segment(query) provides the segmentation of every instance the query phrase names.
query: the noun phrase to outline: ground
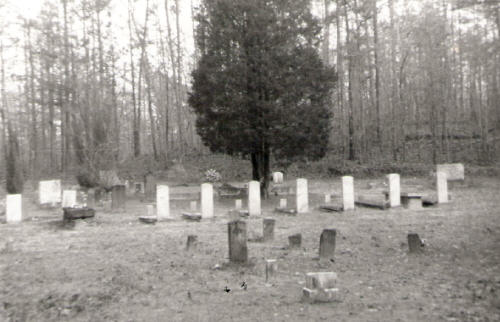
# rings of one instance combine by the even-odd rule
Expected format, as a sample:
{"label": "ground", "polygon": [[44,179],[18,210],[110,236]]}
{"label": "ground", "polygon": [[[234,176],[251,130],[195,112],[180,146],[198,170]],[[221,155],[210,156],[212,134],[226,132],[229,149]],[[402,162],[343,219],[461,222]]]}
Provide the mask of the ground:
{"label": "ground", "polygon": [[[500,321],[500,181],[496,178],[478,178],[450,187],[453,200],[450,204],[418,211],[412,211],[398,208],[389,210],[363,209],[342,213],[322,213],[316,209],[328,189],[338,196],[340,192],[340,178],[310,181],[310,213],[291,216],[274,213],[273,209],[280,203],[277,196],[263,202],[264,216],[276,218],[275,239],[270,242],[248,242],[250,264],[243,267],[228,265],[227,228],[227,211],[234,204],[234,200],[216,200],[216,219],[190,223],[181,219],[150,225],[141,223],[137,217],[146,213],[145,203],[133,198],[127,201],[127,211],[111,212],[98,208],[96,218],[78,222],[73,227],[61,225],[62,213],[60,209],[44,210],[37,207],[35,191],[25,191],[25,220],[20,224],[0,224],[0,321],[327,321]],[[307,304],[300,301],[306,272],[333,271],[338,273],[339,301],[327,304]],[[319,236],[324,228],[338,229],[335,261],[327,263],[318,261]],[[408,178],[402,177],[403,189],[433,193],[432,178]],[[379,196],[384,188],[381,180],[355,180],[356,193]],[[407,232],[417,232],[425,241],[424,254],[408,255]],[[279,274],[271,282],[265,282],[265,259],[278,259]],[[250,238],[261,235],[263,219],[259,218],[247,218]],[[302,232],[302,250],[286,250],[287,236]],[[199,244],[197,250],[185,251],[185,243],[189,233],[198,235]],[[189,207],[189,200],[171,201],[172,212],[176,215]],[[293,204],[293,196],[288,196],[289,204]],[[240,287],[244,281],[247,289]]]}

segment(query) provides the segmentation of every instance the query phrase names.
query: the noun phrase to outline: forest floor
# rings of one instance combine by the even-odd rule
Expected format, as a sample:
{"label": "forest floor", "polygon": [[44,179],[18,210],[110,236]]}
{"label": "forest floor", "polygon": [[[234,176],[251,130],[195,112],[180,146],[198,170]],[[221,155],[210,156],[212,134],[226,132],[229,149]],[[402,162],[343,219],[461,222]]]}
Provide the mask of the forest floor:
{"label": "forest floor", "polygon": [[[340,180],[309,180],[310,213],[291,216],[274,213],[280,197],[273,197],[263,202],[263,216],[246,218],[249,238],[262,234],[262,217],[276,218],[274,242],[248,242],[250,264],[242,267],[228,264],[227,227],[228,211],[234,204],[233,200],[216,199],[216,219],[190,223],[181,219],[149,225],[141,223],[137,218],[146,212],[145,204],[137,198],[129,198],[125,211],[107,211],[98,207],[95,218],[77,222],[73,227],[63,226],[61,209],[43,210],[36,205],[36,191],[26,191],[24,199],[24,221],[19,224],[0,224],[0,321],[443,321],[500,321],[500,180],[496,178],[477,178],[449,188],[453,198],[451,203],[416,211],[399,208],[384,211],[361,208],[343,213],[324,213],[317,210],[325,192],[332,191],[335,196],[340,195]],[[335,271],[338,275],[339,300],[324,304],[308,304],[301,301],[306,272]],[[320,234],[324,228],[337,228],[337,244],[334,262],[324,263],[317,260]],[[432,178],[403,178],[402,189],[433,194]],[[355,186],[357,195],[368,194],[379,196],[384,188],[381,180],[357,180]],[[408,255],[407,232],[417,232],[425,241],[424,254]],[[265,259],[277,259],[279,271],[273,281],[265,282]],[[288,235],[302,233],[302,250],[287,250]],[[173,214],[179,218],[181,211],[189,209],[189,200],[172,200],[171,207]],[[191,234],[197,234],[199,243],[197,250],[185,251],[186,238]],[[288,196],[289,205],[293,206],[294,196]],[[196,193],[200,189],[195,186],[189,189]],[[247,289],[240,287],[244,281]]]}

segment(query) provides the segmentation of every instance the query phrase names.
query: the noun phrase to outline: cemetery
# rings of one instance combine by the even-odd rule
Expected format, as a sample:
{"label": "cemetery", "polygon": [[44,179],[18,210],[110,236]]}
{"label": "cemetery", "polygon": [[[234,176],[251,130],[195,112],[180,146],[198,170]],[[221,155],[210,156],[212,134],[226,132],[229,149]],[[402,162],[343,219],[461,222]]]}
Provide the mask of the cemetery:
{"label": "cemetery", "polygon": [[[392,174],[375,178],[333,177],[327,180],[282,177],[270,184],[291,187],[291,192],[262,199],[258,182],[233,182],[226,184],[240,187],[245,193],[223,198],[215,191],[220,184],[207,182],[185,185],[155,179],[154,198],[143,198],[147,191],[129,190],[119,182],[97,200],[94,193],[57,179],[39,182],[38,188],[19,195],[6,195],[6,210],[0,218],[0,256],[3,311],[1,317],[6,320],[96,319],[115,320],[155,320],[166,314],[177,320],[227,320],[228,315],[244,316],[251,320],[329,320],[332,315],[341,320],[404,320],[411,315],[423,320],[480,320],[492,314],[499,305],[500,280],[498,275],[500,226],[498,193],[500,186],[499,181],[482,179],[481,185],[472,185],[473,178],[465,178],[448,191],[446,172],[438,169],[435,175],[421,178],[408,177]],[[424,207],[423,198],[437,201]],[[34,291],[38,296],[25,298]]]}

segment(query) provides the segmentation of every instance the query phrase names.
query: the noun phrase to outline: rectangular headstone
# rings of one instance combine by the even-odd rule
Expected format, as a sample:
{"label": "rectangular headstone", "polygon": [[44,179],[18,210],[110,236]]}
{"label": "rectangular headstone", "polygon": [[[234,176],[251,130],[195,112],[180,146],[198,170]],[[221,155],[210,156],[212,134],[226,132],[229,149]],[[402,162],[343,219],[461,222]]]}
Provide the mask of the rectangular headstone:
{"label": "rectangular headstone", "polygon": [[351,176],[343,176],[342,179],[342,190],[343,206],[343,210],[351,210],[355,208],[354,189],[353,177]]}
{"label": "rectangular headstone", "polygon": [[114,209],[124,208],[125,207],[126,197],[126,187],[123,185],[116,185],[112,187],[112,191],[111,196],[112,197],[111,204],[111,208]]}
{"label": "rectangular headstone", "polygon": [[336,229],[324,229],[320,237],[319,255],[320,259],[326,259],[331,260],[334,258],[334,254],[336,245]]}
{"label": "rectangular headstone", "polygon": [[228,222],[228,232],[229,254],[229,258],[230,262],[239,263],[246,263],[248,259],[247,238],[246,222],[239,220]]}
{"label": "rectangular headstone", "polygon": [[423,247],[422,249],[423,244],[418,234],[414,233],[409,233],[407,236],[408,244],[410,253],[419,253],[423,251]]}
{"label": "rectangular headstone", "polygon": [[273,183],[278,184],[283,183],[283,173],[281,172],[274,172],[273,175]]}
{"label": "rectangular headstone", "polygon": [[257,216],[261,214],[261,202],[260,187],[260,183],[257,181],[250,181],[248,185],[248,205],[249,215],[252,216]]}
{"label": "rectangular headstone", "polygon": [[328,193],[324,195],[324,202],[327,204],[331,202],[331,195],[332,194]]}
{"label": "rectangular headstone", "polygon": [[281,209],[287,208],[287,199],[285,198],[281,198],[280,200],[280,204],[279,208],[283,208]]}
{"label": "rectangular headstone", "polygon": [[464,165],[460,163],[456,163],[452,164],[438,164],[436,167],[436,172],[442,172],[446,173],[448,182],[449,181],[458,181],[462,180],[462,182],[465,178],[464,169]]}
{"label": "rectangular headstone", "polygon": [[39,181],[39,202],[41,205],[48,204],[54,204],[61,203],[61,180],[50,180],[46,181]]}
{"label": "rectangular headstone", "polygon": [[301,246],[302,236],[299,232],[298,234],[295,234],[288,237],[289,243],[289,248],[291,249],[296,248],[300,248]]}
{"label": "rectangular headstone", "polygon": [[156,213],[158,220],[169,219],[171,218],[170,212],[170,208],[169,187],[166,185],[157,185],[156,188]]}
{"label": "rectangular headstone", "polygon": [[446,172],[438,172],[436,173],[437,185],[437,189],[438,203],[448,203],[448,195],[447,180],[447,176]]}
{"label": "rectangular headstone", "polygon": [[22,220],[22,195],[20,194],[7,194],[6,197],[6,222],[9,223],[14,223],[21,222]]}
{"label": "rectangular headstone", "polygon": [[242,200],[240,199],[236,199],[235,202],[235,209],[237,210],[241,210],[242,208]]}
{"label": "rectangular headstone", "polygon": [[62,196],[62,208],[72,208],[76,206],[77,204],[77,191],[75,190],[64,190]]}
{"label": "rectangular headstone", "polygon": [[269,218],[264,218],[263,221],[263,240],[265,241],[269,241],[274,239],[274,235],[275,219]]}
{"label": "rectangular headstone", "polygon": [[203,183],[201,186],[201,210],[202,218],[213,218],[214,216],[214,203],[213,188],[212,184],[208,183]]}
{"label": "rectangular headstone", "polygon": [[399,174],[398,174],[392,173],[394,174],[388,174],[387,177],[388,184],[389,190],[389,206],[392,207],[397,207],[401,206],[401,199],[400,182],[400,178]]}
{"label": "rectangular headstone", "polygon": [[145,176],[144,181],[144,190],[146,199],[151,200],[155,199],[154,198],[156,187],[156,180],[154,176],[150,174],[149,174]]}
{"label": "rectangular headstone", "polygon": [[278,268],[276,259],[266,259],[266,282],[272,279],[273,279],[277,272]]}
{"label": "rectangular headstone", "polygon": [[308,190],[307,179],[301,178],[300,178],[296,180],[296,199],[297,213],[306,213],[309,211],[308,206]]}

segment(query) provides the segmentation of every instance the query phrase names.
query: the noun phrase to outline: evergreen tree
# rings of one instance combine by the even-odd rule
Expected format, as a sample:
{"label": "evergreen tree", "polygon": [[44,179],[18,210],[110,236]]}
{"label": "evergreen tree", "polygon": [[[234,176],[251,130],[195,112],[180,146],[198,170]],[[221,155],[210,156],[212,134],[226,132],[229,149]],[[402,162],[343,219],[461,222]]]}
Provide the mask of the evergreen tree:
{"label": "evergreen tree", "polygon": [[330,110],[329,105],[336,78],[336,72],[322,63],[318,51],[321,29],[319,23],[310,12],[310,0],[205,0],[196,19],[198,23],[196,38],[201,57],[193,74],[193,84],[189,99],[189,103],[197,115],[197,130],[203,141],[213,152],[221,152],[233,155],[250,156],[254,179],[261,182],[263,195],[267,193],[271,154],[278,159],[294,160],[298,158],[315,159],[323,157],[326,152],[330,130]]}
{"label": "evergreen tree", "polygon": [[8,194],[18,194],[22,193],[23,187],[22,164],[20,159],[19,146],[18,139],[9,122],[8,127],[8,143],[6,157],[6,189]]}

